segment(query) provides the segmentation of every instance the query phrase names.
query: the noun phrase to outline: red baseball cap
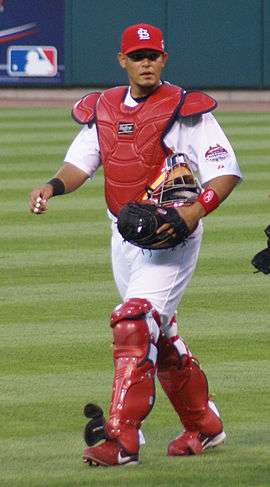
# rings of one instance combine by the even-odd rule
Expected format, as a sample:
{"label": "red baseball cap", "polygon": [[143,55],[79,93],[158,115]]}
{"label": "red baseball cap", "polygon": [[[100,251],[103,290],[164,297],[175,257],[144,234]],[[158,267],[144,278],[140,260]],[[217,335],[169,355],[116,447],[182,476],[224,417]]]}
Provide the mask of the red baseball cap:
{"label": "red baseball cap", "polygon": [[160,29],[149,24],[143,23],[139,23],[128,27],[123,31],[121,42],[121,52],[126,54],[142,49],[149,49],[164,53],[164,44],[163,35]]}

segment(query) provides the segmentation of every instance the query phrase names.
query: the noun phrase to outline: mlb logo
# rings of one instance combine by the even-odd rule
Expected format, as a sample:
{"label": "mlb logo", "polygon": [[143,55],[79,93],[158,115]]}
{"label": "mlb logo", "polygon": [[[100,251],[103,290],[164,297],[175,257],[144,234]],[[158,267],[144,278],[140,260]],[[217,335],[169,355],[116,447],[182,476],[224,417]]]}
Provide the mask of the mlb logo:
{"label": "mlb logo", "polygon": [[8,59],[7,63],[8,67],[7,71],[10,76],[35,77],[52,77],[57,75],[57,51],[55,47],[49,46],[14,46],[8,48],[7,53]]}

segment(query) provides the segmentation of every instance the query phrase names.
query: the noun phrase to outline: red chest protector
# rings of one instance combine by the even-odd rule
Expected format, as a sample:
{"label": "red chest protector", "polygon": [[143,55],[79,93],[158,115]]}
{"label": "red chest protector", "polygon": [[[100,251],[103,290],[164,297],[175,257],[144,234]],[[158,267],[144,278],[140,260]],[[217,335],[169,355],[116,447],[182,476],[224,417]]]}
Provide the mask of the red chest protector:
{"label": "red chest protector", "polygon": [[[163,142],[164,137],[177,117],[200,113],[213,109],[216,105],[215,101],[201,92],[192,92],[195,98],[189,100],[188,107],[184,101],[187,95],[182,88],[173,85],[163,84],[150,96],[143,102],[132,108],[124,105],[123,101],[128,87],[118,87],[107,90],[101,94],[91,93],[78,102],[73,109],[73,117],[80,123],[89,123],[95,119],[97,127],[102,161],[104,169],[105,185],[105,195],[108,207],[113,214],[117,215],[121,207],[129,201],[139,201],[148,185],[157,178],[165,158],[170,152]],[[205,97],[203,105],[201,94]]]}

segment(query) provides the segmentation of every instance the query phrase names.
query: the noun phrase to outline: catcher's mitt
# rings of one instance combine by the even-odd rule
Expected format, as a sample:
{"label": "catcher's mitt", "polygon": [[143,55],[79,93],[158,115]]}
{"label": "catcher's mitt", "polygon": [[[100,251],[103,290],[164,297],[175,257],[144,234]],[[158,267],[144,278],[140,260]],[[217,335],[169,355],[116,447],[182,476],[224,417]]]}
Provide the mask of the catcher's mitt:
{"label": "catcher's mitt", "polygon": [[[180,243],[184,243],[190,232],[184,220],[179,215],[175,208],[167,207],[166,208],[156,204],[131,202],[122,207],[119,214],[118,221],[118,229],[123,238],[136,246],[146,249],[165,249],[172,248]],[[166,223],[170,225],[170,227],[173,231],[171,235],[165,230],[157,235],[157,230]]]}
{"label": "catcher's mitt", "polygon": [[251,262],[253,266],[257,269],[257,272],[262,272],[265,274],[270,274],[270,225],[265,229],[265,233],[268,238],[268,247],[257,253],[253,258]]}

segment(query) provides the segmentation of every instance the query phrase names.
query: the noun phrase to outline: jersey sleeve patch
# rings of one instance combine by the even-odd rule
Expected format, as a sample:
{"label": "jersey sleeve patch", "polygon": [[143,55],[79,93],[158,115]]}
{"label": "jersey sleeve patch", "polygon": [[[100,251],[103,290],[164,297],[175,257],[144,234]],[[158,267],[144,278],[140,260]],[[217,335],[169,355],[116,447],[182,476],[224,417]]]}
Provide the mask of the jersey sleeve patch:
{"label": "jersey sleeve patch", "polygon": [[229,155],[228,151],[223,147],[221,145],[217,144],[217,145],[212,147],[212,146],[209,147],[205,154],[205,159],[208,161],[221,161],[227,158]]}

